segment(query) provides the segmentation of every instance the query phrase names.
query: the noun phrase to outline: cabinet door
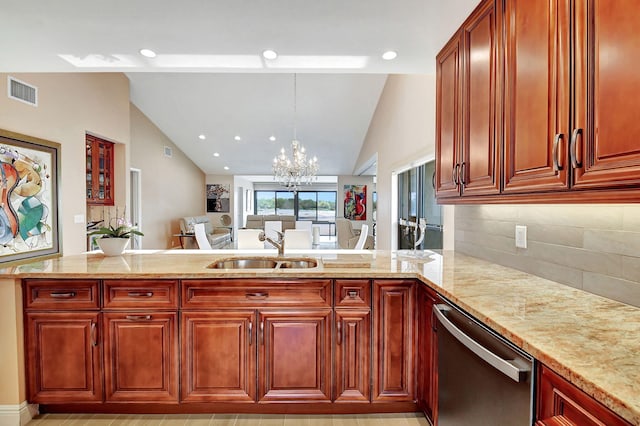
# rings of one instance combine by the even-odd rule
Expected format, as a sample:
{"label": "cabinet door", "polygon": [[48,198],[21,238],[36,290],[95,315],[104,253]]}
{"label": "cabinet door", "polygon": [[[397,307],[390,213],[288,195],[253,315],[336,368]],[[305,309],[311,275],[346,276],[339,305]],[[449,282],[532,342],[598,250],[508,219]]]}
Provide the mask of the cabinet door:
{"label": "cabinet door", "polygon": [[335,402],[370,402],[370,346],[371,338],[370,309],[337,309],[335,313],[336,332],[335,371]]}
{"label": "cabinet door", "polygon": [[213,402],[217,401],[242,402],[254,402],[256,386],[255,311],[246,309],[246,311],[216,312],[183,312],[181,318],[182,353],[181,400],[185,402]]}
{"label": "cabinet door", "polygon": [[574,185],[578,188],[607,187],[614,188],[640,184],[640,121],[637,116],[640,109],[640,75],[637,70],[640,65],[640,47],[637,29],[640,25],[640,16],[637,11],[639,5],[637,1],[577,0],[574,37],[576,57],[575,62],[575,122],[572,134],[572,162],[575,169]]}
{"label": "cabinet door", "polygon": [[134,313],[104,313],[105,333],[105,375],[106,401],[178,402],[178,361],[177,314],[173,312],[138,312]]}
{"label": "cabinet door", "polygon": [[462,113],[462,160],[460,164],[459,177],[463,195],[494,194],[500,192],[499,145],[497,141],[497,103],[499,98],[497,94],[498,34],[496,30],[496,14],[493,0],[484,0],[462,27],[463,62],[462,83],[463,90]]}
{"label": "cabinet door", "polygon": [[432,323],[432,310],[433,306],[436,302],[436,294],[432,290],[421,284],[417,284],[417,303],[418,338],[417,361],[417,393],[416,398],[418,406],[432,422],[437,400],[437,387],[435,383],[436,369],[435,361],[436,347]]}
{"label": "cabinet door", "polygon": [[504,139],[505,161],[504,192],[530,192],[567,189],[569,182],[568,166],[569,80],[569,0],[543,0],[529,1],[505,0],[504,22],[505,28],[505,83],[504,110],[505,134]]}
{"label": "cabinet door", "polygon": [[258,375],[259,389],[259,402],[331,402],[331,309],[309,309],[307,310],[273,311],[259,311],[259,371]]}
{"label": "cabinet door", "polygon": [[28,402],[33,403],[55,403],[100,402],[103,398],[102,376],[100,366],[100,349],[97,332],[99,323],[99,314],[95,312],[69,312],[67,313],[27,313],[26,318],[26,376],[28,391]]}
{"label": "cabinet door", "polygon": [[460,121],[461,87],[460,83],[461,61],[460,55],[461,47],[460,33],[457,33],[442,50],[436,58],[436,74],[437,78],[436,95],[436,174],[435,181],[437,197],[448,197],[460,195],[460,188],[458,184],[461,153],[460,136]]}
{"label": "cabinet door", "polygon": [[86,178],[87,204],[94,205],[114,205],[114,184],[113,180],[114,150],[114,143],[90,135],[86,135]]}
{"label": "cabinet door", "polygon": [[410,281],[389,280],[385,281],[374,281],[374,294],[373,309],[374,313],[373,368],[373,402],[414,401],[414,350],[415,346],[414,293],[414,283]]}

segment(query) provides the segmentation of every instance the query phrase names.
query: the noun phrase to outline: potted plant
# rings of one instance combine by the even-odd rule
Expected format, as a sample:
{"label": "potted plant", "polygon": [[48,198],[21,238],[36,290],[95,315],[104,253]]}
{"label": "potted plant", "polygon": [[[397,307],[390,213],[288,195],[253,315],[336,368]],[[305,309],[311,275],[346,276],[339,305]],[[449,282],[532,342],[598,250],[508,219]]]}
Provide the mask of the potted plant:
{"label": "potted plant", "polygon": [[101,227],[89,233],[89,235],[100,235],[102,236],[95,241],[106,256],[116,256],[122,254],[126,248],[132,235],[138,235],[143,236],[144,234],[136,229],[132,224],[123,218],[117,218],[115,226],[110,224],[105,227]]}

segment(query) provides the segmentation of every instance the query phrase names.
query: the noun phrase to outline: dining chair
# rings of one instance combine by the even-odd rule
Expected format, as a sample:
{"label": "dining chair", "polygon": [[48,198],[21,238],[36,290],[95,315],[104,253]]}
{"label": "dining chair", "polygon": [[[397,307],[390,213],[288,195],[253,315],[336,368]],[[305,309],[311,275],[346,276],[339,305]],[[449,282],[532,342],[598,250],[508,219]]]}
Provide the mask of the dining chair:
{"label": "dining chair", "polygon": [[[265,237],[270,238],[275,241],[279,240],[278,232],[282,232],[282,221],[264,221],[264,229]],[[266,248],[272,248],[271,244],[265,241],[263,245]]]}
{"label": "dining chair", "polygon": [[194,223],[194,231],[197,244],[199,249],[208,250],[213,249],[206,235],[205,227],[205,223]]}
{"label": "dining chair", "polygon": [[264,248],[263,242],[259,240],[259,236],[262,230],[258,229],[239,229],[237,236],[237,249],[259,249]]}
{"label": "dining chair", "polygon": [[312,236],[310,232],[306,229],[287,229],[284,234],[285,242],[285,251],[288,249],[312,249]]}
{"label": "dining chair", "polygon": [[361,230],[359,238],[354,248],[354,249],[359,250],[365,249],[364,248],[368,235],[368,230],[369,226],[365,224],[363,224],[361,228]]}

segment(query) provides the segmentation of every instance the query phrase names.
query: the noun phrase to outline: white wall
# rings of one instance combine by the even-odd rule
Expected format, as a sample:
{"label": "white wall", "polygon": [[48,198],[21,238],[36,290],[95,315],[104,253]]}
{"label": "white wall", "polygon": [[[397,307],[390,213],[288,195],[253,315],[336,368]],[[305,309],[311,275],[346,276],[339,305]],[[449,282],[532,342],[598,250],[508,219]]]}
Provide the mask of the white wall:
{"label": "white wall", "polygon": [[[247,214],[253,214],[254,185],[253,182],[240,176],[234,176],[234,189],[235,199],[233,204],[234,214],[232,215],[233,221],[232,225],[234,231],[245,226]],[[249,200],[246,199],[248,195]]]}
{"label": "white wall", "polygon": [[367,164],[369,160],[377,154],[377,192],[378,196],[377,211],[377,249],[391,249],[392,235],[396,226],[392,222],[392,173],[412,165],[418,165],[417,160],[425,161],[434,158],[435,148],[435,75],[390,75],[385,85],[354,170],[358,170]]}

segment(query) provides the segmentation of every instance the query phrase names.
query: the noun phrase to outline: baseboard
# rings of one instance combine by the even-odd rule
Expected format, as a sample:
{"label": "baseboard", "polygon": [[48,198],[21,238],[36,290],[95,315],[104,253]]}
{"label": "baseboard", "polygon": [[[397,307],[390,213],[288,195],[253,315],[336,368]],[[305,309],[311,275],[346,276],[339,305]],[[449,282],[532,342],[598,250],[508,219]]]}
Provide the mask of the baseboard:
{"label": "baseboard", "polygon": [[38,405],[34,404],[29,404],[25,401],[18,405],[0,405],[0,426],[25,426],[32,418],[38,414]]}

